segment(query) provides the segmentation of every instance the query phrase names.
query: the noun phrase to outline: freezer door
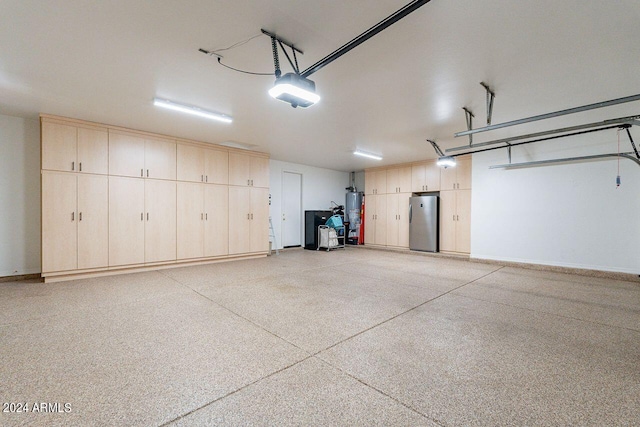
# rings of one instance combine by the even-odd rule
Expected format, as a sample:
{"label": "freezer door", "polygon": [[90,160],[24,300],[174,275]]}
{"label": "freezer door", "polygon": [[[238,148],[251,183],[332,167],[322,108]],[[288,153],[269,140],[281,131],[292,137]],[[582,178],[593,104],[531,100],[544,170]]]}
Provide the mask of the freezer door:
{"label": "freezer door", "polygon": [[438,251],[438,196],[419,196],[410,198],[410,249],[413,250],[434,252]]}

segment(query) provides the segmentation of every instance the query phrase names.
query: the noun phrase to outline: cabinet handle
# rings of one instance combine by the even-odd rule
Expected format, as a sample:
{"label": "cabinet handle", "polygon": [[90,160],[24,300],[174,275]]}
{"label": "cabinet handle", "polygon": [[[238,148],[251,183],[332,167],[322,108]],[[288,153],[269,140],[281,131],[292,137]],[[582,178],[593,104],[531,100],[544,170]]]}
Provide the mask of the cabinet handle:
{"label": "cabinet handle", "polygon": [[208,213],[205,213],[205,220],[209,221],[208,220]]}
{"label": "cabinet handle", "polygon": [[460,216],[456,215],[456,221],[459,221],[459,217]]}
{"label": "cabinet handle", "polygon": [[251,220],[253,220],[253,215],[251,212]]}
{"label": "cabinet handle", "polygon": [[209,183],[208,182],[208,176],[209,175],[205,176],[205,182]]}
{"label": "cabinet handle", "polygon": [[201,220],[204,220],[204,215],[205,214],[201,213]]}
{"label": "cabinet handle", "polygon": [[149,221],[149,213],[147,213],[146,216],[147,221]]}
{"label": "cabinet handle", "polygon": [[83,163],[79,162],[79,171],[82,172],[82,164]]}
{"label": "cabinet handle", "polygon": [[79,215],[79,221],[82,221],[82,212],[80,212]]}
{"label": "cabinet handle", "polygon": [[428,189],[428,185],[425,185],[424,187],[426,192]]}
{"label": "cabinet handle", "polygon": [[146,174],[147,177],[149,177],[149,169],[147,169]]}
{"label": "cabinet handle", "polygon": [[453,221],[455,221],[455,215],[453,215]]}
{"label": "cabinet handle", "polygon": [[250,180],[247,180],[247,186],[251,185],[250,184]]}
{"label": "cabinet handle", "polygon": [[144,213],[141,213],[141,221],[144,221]]}
{"label": "cabinet handle", "polygon": [[75,220],[75,212],[72,212],[71,218],[72,222]]}
{"label": "cabinet handle", "polygon": [[250,215],[248,212],[247,217],[248,221],[250,219]]}
{"label": "cabinet handle", "polygon": [[201,175],[201,182],[204,182],[204,175]]}

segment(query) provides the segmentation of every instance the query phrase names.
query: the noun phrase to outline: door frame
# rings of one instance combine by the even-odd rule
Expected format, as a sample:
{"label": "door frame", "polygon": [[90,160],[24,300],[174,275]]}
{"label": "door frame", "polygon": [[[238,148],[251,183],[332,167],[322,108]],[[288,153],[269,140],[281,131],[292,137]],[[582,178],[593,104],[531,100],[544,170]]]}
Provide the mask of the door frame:
{"label": "door frame", "polygon": [[[281,192],[282,196],[281,203],[281,228],[280,232],[281,236],[281,243],[283,248],[292,247],[298,247],[302,246],[304,230],[303,215],[303,187],[304,183],[303,176],[304,176],[302,172],[289,170],[282,170],[282,179]],[[299,233],[299,240],[300,244],[293,246],[285,246],[284,242],[285,232],[285,227],[283,223],[282,215],[284,215],[285,211],[285,174],[299,175],[300,179],[300,210],[298,213],[300,226]]]}

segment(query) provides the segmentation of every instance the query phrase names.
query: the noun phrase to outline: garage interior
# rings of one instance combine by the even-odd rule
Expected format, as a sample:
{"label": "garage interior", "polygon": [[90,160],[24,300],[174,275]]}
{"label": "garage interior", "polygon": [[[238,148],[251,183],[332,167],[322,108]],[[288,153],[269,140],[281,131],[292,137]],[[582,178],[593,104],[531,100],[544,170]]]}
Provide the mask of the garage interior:
{"label": "garage interior", "polygon": [[[639,94],[637,71],[640,7],[636,2],[487,2],[386,0],[375,2],[222,1],[190,4],[169,1],[104,3],[69,0],[42,3],[28,0],[0,4],[0,88],[0,366],[1,425],[634,425],[640,417],[640,229],[635,214],[640,209]],[[327,212],[344,203],[347,190],[363,193],[363,211],[358,214],[357,244],[307,250],[305,212]],[[409,199],[420,195],[437,198],[436,251],[413,250]],[[319,96],[306,106],[301,98],[274,99],[285,82],[304,87]]]}

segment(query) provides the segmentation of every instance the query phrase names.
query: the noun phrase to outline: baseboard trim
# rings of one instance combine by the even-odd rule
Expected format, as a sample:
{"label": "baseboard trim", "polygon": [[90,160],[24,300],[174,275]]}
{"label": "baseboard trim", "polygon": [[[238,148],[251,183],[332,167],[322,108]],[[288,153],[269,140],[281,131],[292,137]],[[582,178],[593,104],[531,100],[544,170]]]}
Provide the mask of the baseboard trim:
{"label": "baseboard trim", "polygon": [[108,269],[93,270],[49,273],[43,275],[44,283],[52,283],[64,281],[84,279],[135,273],[154,271],[166,269],[201,265],[259,258],[267,257],[267,253],[258,253],[227,256],[220,258],[200,259],[172,261],[163,264],[157,263],[150,265],[115,267]]}
{"label": "baseboard trim", "polygon": [[41,274],[37,273],[35,274],[26,274],[10,276],[6,276],[0,277],[0,283],[7,282],[17,281],[30,280],[35,280],[42,279]]}

